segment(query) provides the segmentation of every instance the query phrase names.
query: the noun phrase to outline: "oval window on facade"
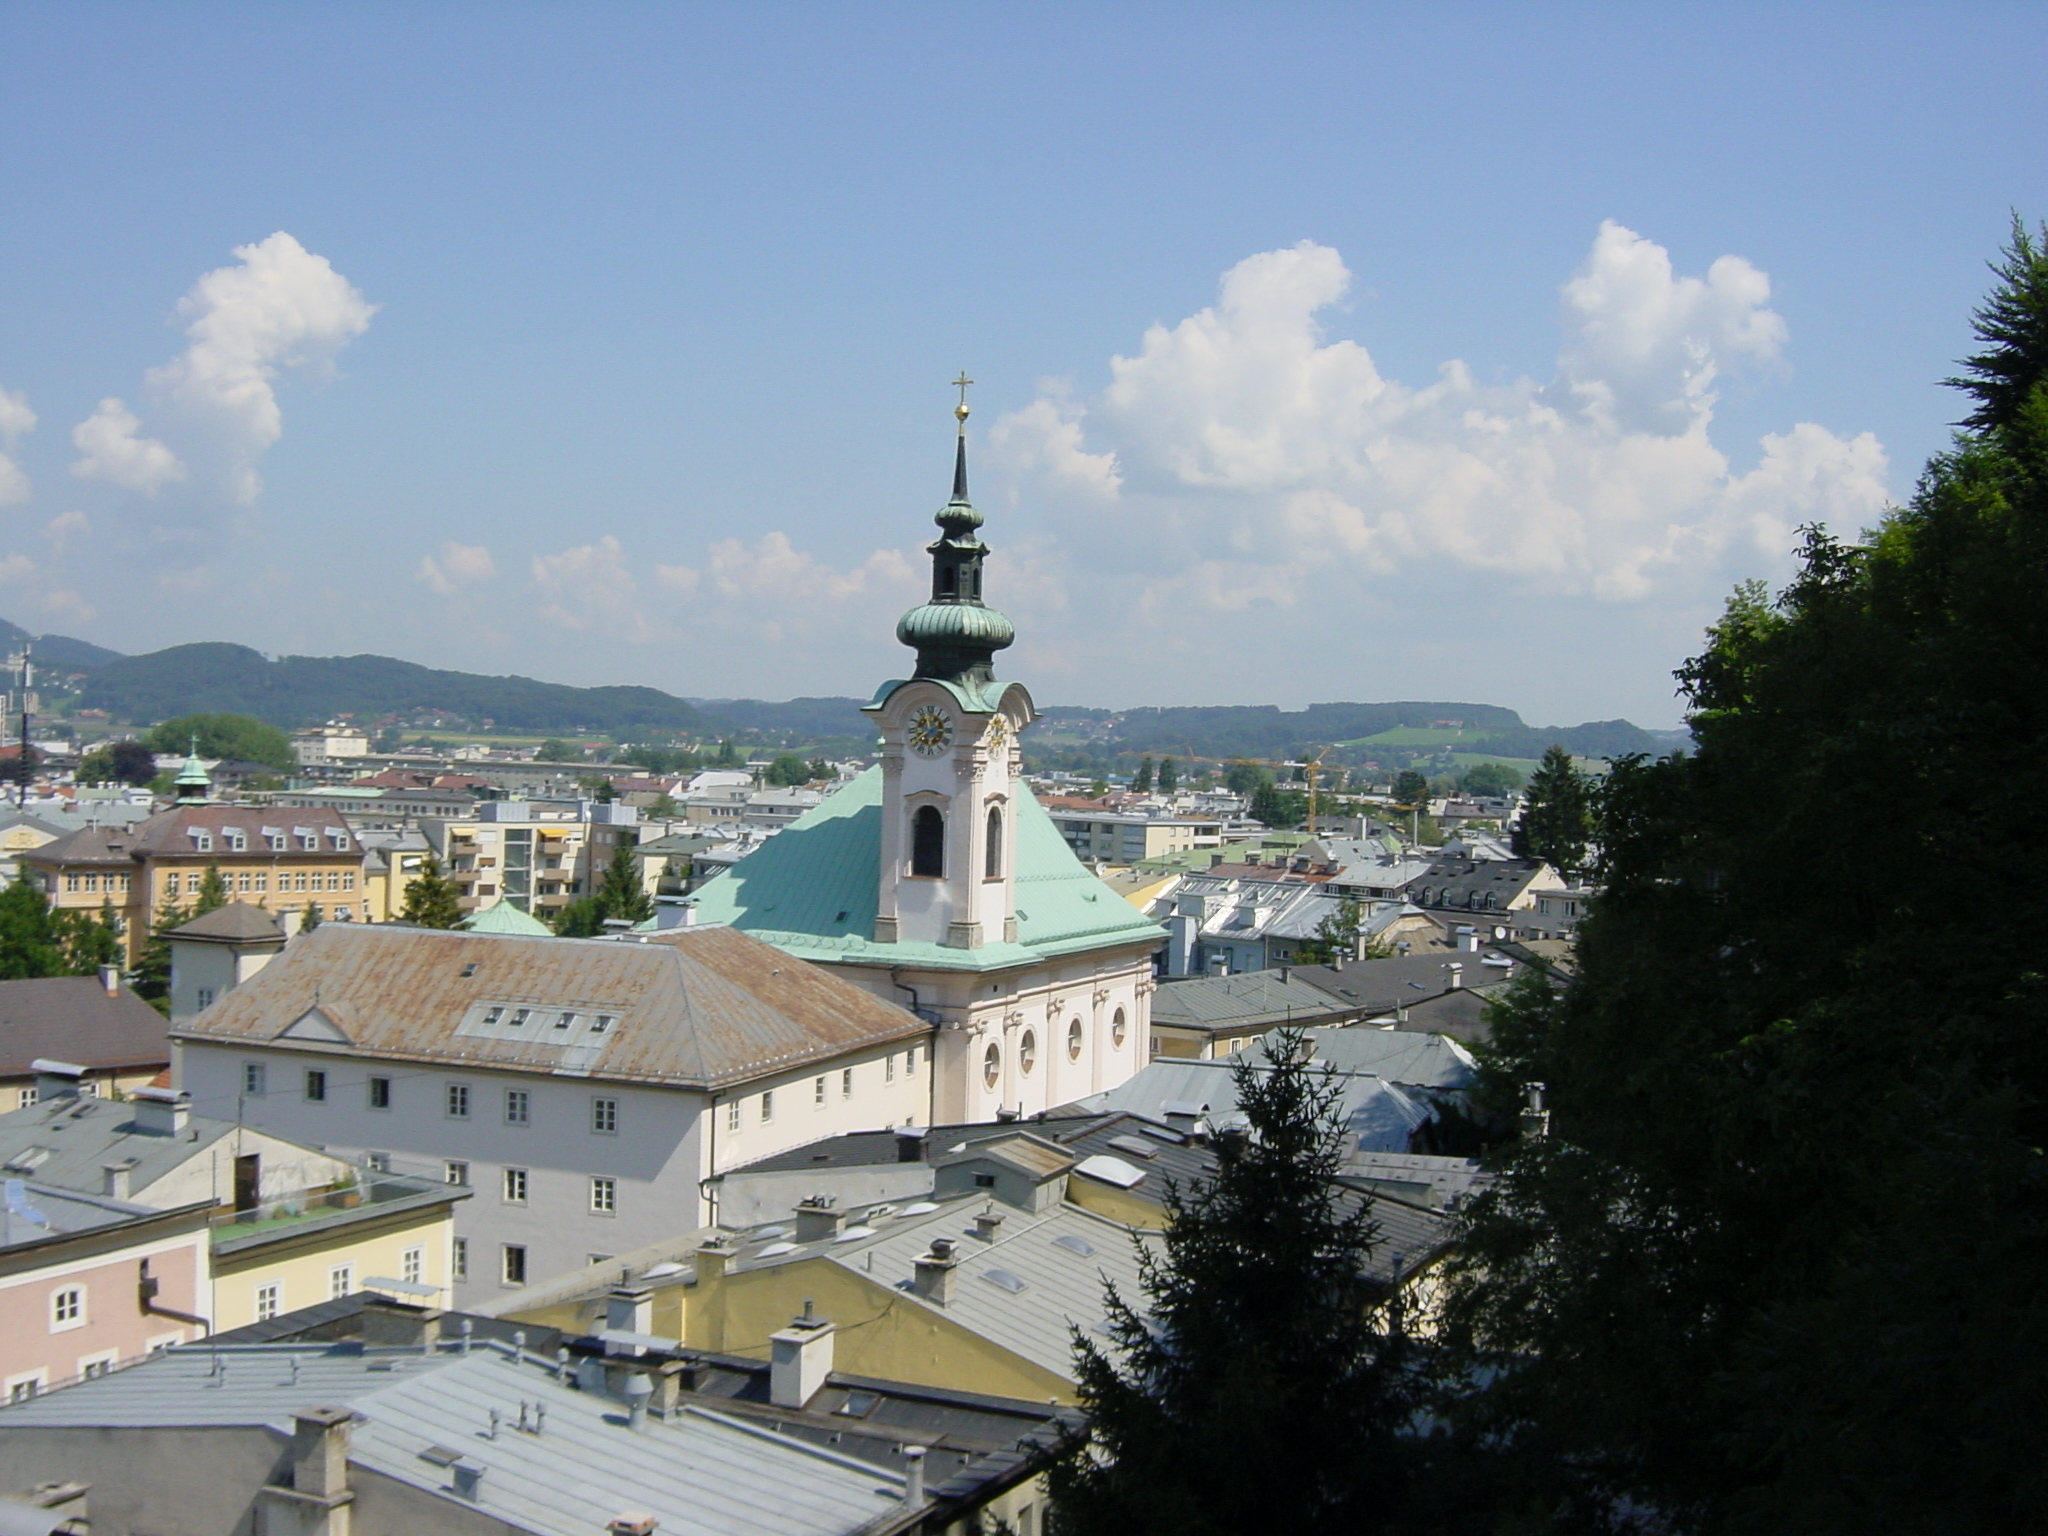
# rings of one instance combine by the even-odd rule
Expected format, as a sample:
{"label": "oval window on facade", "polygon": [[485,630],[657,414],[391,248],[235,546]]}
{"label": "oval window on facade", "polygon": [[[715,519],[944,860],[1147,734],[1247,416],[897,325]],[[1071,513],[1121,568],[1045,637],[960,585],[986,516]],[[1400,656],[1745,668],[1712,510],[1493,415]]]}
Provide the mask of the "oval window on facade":
{"label": "oval window on facade", "polygon": [[1027,1030],[1021,1036],[1019,1044],[1019,1064],[1022,1074],[1029,1075],[1035,1066],[1036,1056],[1035,1031]]}
{"label": "oval window on facade", "polygon": [[1112,1041],[1115,1048],[1121,1049],[1125,1042],[1127,1031],[1126,1015],[1124,1009],[1120,1007],[1114,1012],[1112,1027]]}
{"label": "oval window on facade", "polygon": [[1082,1053],[1083,1043],[1083,1031],[1081,1021],[1077,1018],[1069,1022],[1067,1034],[1067,1050],[1070,1060],[1078,1061]]}
{"label": "oval window on facade", "polygon": [[1000,1077],[1001,1061],[999,1048],[991,1043],[985,1052],[983,1070],[985,1085],[991,1089],[996,1087]]}

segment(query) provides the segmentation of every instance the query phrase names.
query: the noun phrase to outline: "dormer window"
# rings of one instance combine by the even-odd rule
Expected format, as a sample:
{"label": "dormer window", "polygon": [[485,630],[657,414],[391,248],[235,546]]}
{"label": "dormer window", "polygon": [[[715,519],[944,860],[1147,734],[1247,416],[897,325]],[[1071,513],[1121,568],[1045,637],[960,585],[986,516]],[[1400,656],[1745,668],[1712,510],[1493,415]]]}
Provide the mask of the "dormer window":
{"label": "dormer window", "polygon": [[573,1012],[563,1012],[558,1017],[554,1026],[557,1030],[569,1030],[573,1025],[577,1015]]}
{"label": "dormer window", "polygon": [[345,830],[330,828],[328,834],[336,850],[345,850],[349,845],[349,835]]}
{"label": "dormer window", "polygon": [[505,1010],[502,1006],[495,1005],[486,1009],[482,1022],[487,1025],[492,1025],[497,1023],[503,1018]]}
{"label": "dormer window", "polygon": [[594,1017],[591,1027],[591,1034],[604,1034],[608,1032],[615,1022],[615,1016],[606,1014],[600,1014]]}
{"label": "dormer window", "polygon": [[213,838],[211,832],[194,830],[191,834],[196,852],[211,852],[213,848]]}
{"label": "dormer window", "polygon": [[531,1015],[531,1010],[527,1008],[520,1008],[515,1010],[510,1021],[511,1026],[516,1027],[526,1025]]}
{"label": "dormer window", "polygon": [[237,828],[228,828],[226,832],[229,851],[241,852],[247,850],[247,836],[244,830]]}

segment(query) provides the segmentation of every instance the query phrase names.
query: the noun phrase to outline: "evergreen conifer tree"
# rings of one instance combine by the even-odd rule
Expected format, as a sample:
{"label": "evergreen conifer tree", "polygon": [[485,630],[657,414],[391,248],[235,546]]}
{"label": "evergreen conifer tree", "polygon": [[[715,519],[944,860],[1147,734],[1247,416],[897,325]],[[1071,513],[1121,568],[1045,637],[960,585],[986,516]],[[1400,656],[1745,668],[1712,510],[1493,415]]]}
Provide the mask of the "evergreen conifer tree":
{"label": "evergreen conifer tree", "polygon": [[217,864],[209,862],[204,871],[188,919],[205,915],[227,904],[232,898],[226,881]]}
{"label": "evergreen conifer tree", "polygon": [[168,1014],[171,966],[168,933],[196,915],[167,898],[157,913],[148,936],[142,945],[129,979],[131,989],[161,1013]]}
{"label": "evergreen conifer tree", "polygon": [[1141,762],[1132,779],[1131,786],[1133,792],[1143,794],[1152,790],[1154,769],[1152,757],[1142,757]]}
{"label": "evergreen conifer tree", "polygon": [[1061,1536],[1235,1536],[1263,1530],[1302,1536],[1357,1536],[1393,1528],[1406,1496],[1413,1446],[1404,1436],[1414,1404],[1409,1347],[1386,1322],[1361,1272],[1376,1239],[1369,1203],[1336,1183],[1344,1143],[1333,1118],[1338,1091],[1326,1072],[1309,1066],[1299,1030],[1270,1035],[1269,1071],[1241,1059],[1232,1070],[1250,1134],[1222,1137],[1216,1175],[1191,1190],[1169,1189],[1162,1255],[1144,1261],[1142,1298],[1125,1298],[1111,1285],[1104,1303],[1112,1349],[1075,1330],[1076,1364],[1089,1430],[1050,1473],[1055,1531]]}
{"label": "evergreen conifer tree", "polygon": [[303,912],[298,931],[303,934],[317,928],[324,919],[323,910],[317,902],[308,902]]}
{"label": "evergreen conifer tree", "polygon": [[76,910],[55,914],[58,935],[63,951],[65,972],[75,975],[95,975],[102,965],[120,966],[123,958],[121,921],[110,900],[104,900],[97,914]]}
{"label": "evergreen conifer tree", "polygon": [[418,875],[405,886],[400,921],[427,928],[454,929],[460,921],[459,890],[454,881],[446,876],[438,859],[431,851],[423,856]]}
{"label": "evergreen conifer tree", "polygon": [[604,917],[637,923],[653,916],[653,902],[645,890],[639,861],[629,845],[622,844],[615,849],[602,877],[596,899]]}
{"label": "evergreen conifer tree", "polygon": [[1157,788],[1161,794],[1172,794],[1178,787],[1178,768],[1175,760],[1170,757],[1163,757],[1159,762],[1157,772]]}
{"label": "evergreen conifer tree", "polygon": [[1561,744],[1550,745],[1530,780],[1522,812],[1512,834],[1512,848],[1518,858],[1543,860],[1562,872],[1583,869],[1594,828],[1593,801],[1590,785]]}

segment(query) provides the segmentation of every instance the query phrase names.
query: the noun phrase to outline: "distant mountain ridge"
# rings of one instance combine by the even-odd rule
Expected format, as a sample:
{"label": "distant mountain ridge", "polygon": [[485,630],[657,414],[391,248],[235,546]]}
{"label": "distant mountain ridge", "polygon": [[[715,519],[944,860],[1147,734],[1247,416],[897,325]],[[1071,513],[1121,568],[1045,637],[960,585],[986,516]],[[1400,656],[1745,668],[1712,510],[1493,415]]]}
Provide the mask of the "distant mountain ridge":
{"label": "distant mountain ridge", "polygon": [[33,659],[37,664],[65,673],[86,672],[123,658],[121,653],[72,637],[54,634],[35,635],[11,622],[0,620],[0,645],[9,654],[18,652],[25,643],[30,646]]}

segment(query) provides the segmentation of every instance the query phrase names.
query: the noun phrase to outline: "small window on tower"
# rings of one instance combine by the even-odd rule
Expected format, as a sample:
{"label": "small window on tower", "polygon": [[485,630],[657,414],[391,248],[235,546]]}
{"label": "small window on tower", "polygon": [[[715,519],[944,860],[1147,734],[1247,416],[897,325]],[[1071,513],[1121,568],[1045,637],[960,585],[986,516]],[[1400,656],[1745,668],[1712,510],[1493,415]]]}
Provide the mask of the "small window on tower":
{"label": "small window on tower", "polygon": [[1003,870],[1003,817],[1000,807],[992,807],[988,810],[986,823],[985,877],[992,879],[1001,877]]}
{"label": "small window on tower", "polygon": [[927,805],[918,808],[913,815],[911,872],[912,876],[943,877],[945,830],[943,814],[935,807]]}

